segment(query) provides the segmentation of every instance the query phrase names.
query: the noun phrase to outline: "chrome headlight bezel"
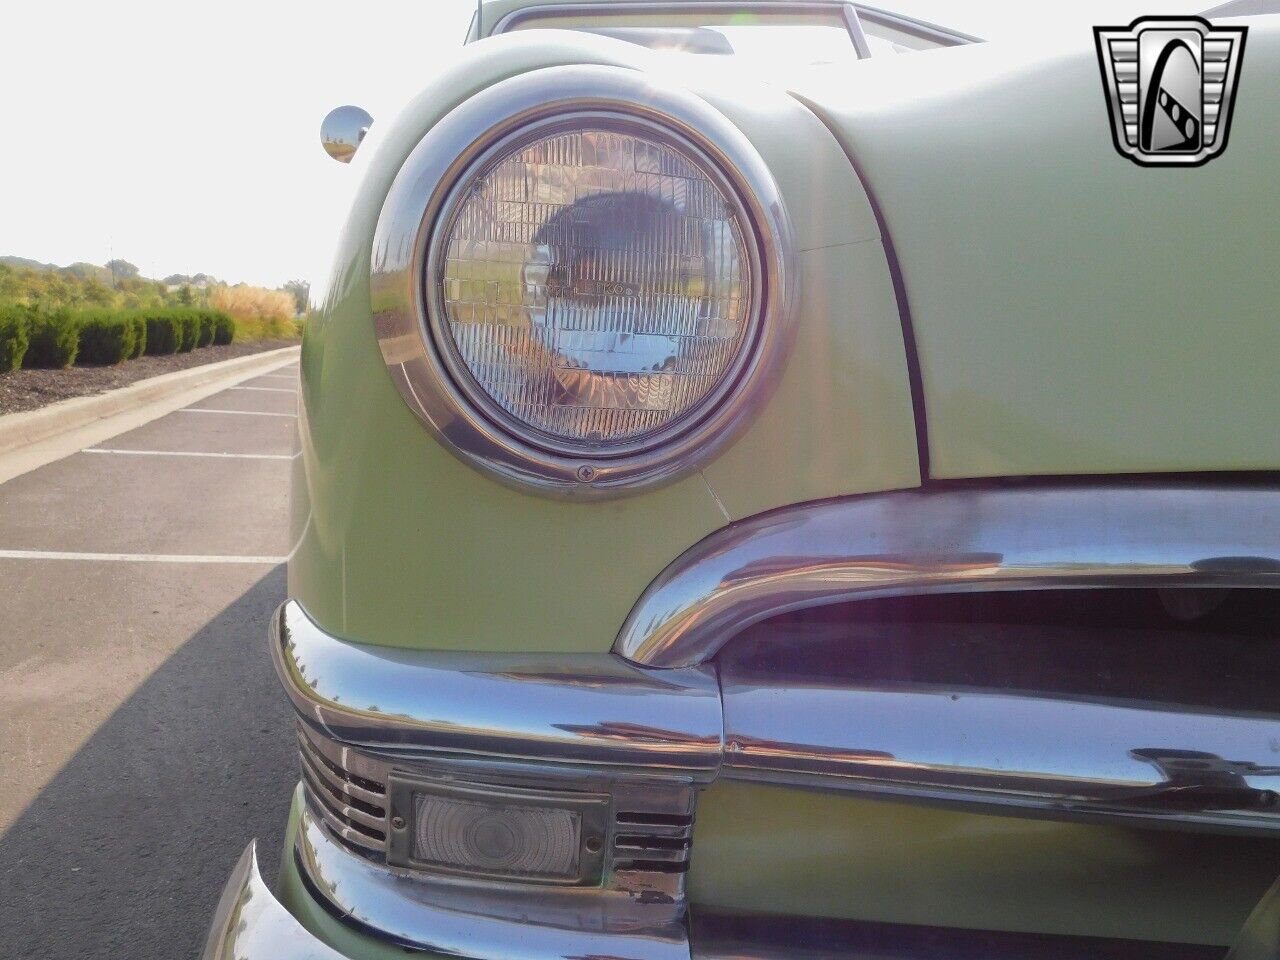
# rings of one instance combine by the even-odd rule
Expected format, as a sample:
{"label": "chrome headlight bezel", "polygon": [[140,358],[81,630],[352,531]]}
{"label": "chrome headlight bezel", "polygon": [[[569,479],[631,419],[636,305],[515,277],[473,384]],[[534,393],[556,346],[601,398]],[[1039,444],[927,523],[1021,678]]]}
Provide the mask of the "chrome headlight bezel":
{"label": "chrome headlight bezel", "polygon": [[[432,127],[406,159],[387,196],[375,231],[371,269],[371,295],[378,344],[399,392],[412,411],[459,457],[490,475],[526,490],[570,496],[619,494],[673,479],[706,462],[736,435],[767,396],[794,334],[793,236],[779,190],[765,162],[742,133],[725,116],[692,93],[633,70],[602,66],[547,67],[497,83],[461,104]],[[697,158],[733,205],[742,225],[750,265],[753,309],[743,346],[725,378],[689,412],[664,430],[637,440],[589,450],[554,442],[497,408],[457,355],[444,324],[444,306],[437,278],[453,214],[477,177],[517,142],[583,124],[604,124],[671,144]]]}

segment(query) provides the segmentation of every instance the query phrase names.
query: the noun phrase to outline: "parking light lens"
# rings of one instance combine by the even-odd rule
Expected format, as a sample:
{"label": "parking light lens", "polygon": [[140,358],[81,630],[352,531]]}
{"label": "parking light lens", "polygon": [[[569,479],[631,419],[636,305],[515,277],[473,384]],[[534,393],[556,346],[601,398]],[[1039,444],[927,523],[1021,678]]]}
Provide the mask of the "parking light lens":
{"label": "parking light lens", "polygon": [[415,794],[414,860],[422,864],[442,866],[454,870],[546,879],[574,880],[578,875],[581,816],[576,810],[554,808],[495,804],[450,798],[431,794]]}

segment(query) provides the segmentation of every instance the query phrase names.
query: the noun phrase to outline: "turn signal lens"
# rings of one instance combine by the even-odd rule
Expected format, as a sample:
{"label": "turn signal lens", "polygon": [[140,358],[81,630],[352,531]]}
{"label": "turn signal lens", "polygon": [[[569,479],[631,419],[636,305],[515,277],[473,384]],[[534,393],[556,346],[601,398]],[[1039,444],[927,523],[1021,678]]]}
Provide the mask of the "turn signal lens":
{"label": "turn signal lens", "polygon": [[728,390],[749,346],[754,306],[747,224],[723,179],[691,148],[602,126],[547,134],[494,159],[470,184],[451,221],[440,276],[445,331],[455,356],[479,390],[481,403],[539,443],[572,452],[607,453],[612,445],[650,446],[676,431]]}
{"label": "turn signal lens", "polygon": [[419,793],[414,796],[415,816],[413,858],[420,863],[437,865],[460,871],[551,879],[575,880],[578,875],[582,817],[578,811],[558,808],[490,804]]}

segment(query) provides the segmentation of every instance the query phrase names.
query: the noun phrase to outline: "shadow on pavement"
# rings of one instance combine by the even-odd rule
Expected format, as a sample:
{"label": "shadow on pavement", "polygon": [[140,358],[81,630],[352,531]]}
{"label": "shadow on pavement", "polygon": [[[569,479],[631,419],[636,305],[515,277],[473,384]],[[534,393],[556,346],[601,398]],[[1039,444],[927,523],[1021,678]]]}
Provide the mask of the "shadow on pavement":
{"label": "shadow on pavement", "polygon": [[290,713],[271,667],[264,635],[271,612],[286,594],[283,566],[262,578],[185,643],[106,721],[0,840],[0,953],[18,957],[188,958],[197,956],[224,880],[248,840],[257,835],[263,874],[274,879],[292,786],[297,777]]}

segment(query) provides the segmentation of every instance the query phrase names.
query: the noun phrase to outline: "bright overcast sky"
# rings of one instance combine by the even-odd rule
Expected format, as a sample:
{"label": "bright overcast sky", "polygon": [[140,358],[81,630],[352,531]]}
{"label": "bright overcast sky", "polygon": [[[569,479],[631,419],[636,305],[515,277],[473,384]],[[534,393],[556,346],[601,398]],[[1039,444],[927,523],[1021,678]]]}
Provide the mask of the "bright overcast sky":
{"label": "bright overcast sky", "polygon": [[[296,277],[319,284],[327,270],[330,242],[357,171],[328,159],[318,144],[319,121],[332,106],[354,102],[385,122],[433,77],[443,59],[458,55],[475,0],[367,0],[363,2],[232,0],[198,3],[163,0],[49,0],[6,4],[0,72],[8,133],[0,166],[0,252],[63,265],[80,260],[101,264],[113,255],[135,262],[148,277],[205,272],[226,280],[276,286]],[[877,0],[883,6],[901,9],[988,37],[1038,30],[1040,38],[1089,22],[1124,22],[1141,11],[1139,0],[1088,0],[1034,7],[1007,0]],[[1200,7],[1194,0],[1169,0],[1159,12],[1172,13]]]}
{"label": "bright overcast sky", "polygon": [[205,272],[223,279],[275,286],[293,278],[314,279],[326,269],[335,199],[344,200],[353,170],[326,157],[319,144],[319,123],[330,107],[352,102],[385,119],[430,81],[441,59],[458,53],[475,5],[473,0],[365,0],[361,2],[234,0],[198,3],[161,0],[5,3],[0,79],[8,135],[0,159],[0,252],[63,265],[79,260],[102,264],[113,254],[131,261],[147,276]]}

